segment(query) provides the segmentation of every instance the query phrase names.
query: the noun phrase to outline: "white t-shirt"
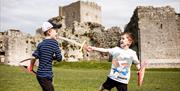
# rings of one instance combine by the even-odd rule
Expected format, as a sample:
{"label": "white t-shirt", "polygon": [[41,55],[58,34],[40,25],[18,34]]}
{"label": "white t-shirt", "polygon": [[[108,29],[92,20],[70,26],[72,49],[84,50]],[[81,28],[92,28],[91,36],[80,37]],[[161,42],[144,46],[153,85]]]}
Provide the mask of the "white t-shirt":
{"label": "white t-shirt", "polygon": [[115,66],[112,62],[110,74],[109,73],[108,77],[116,81],[126,84],[128,84],[130,77],[130,70],[132,63],[137,64],[139,64],[138,58],[137,57],[136,52],[131,49],[129,49],[125,50],[119,47],[113,47],[115,48],[108,49],[108,52],[112,55],[113,59],[113,60],[118,61],[119,65],[120,66],[116,67]]}

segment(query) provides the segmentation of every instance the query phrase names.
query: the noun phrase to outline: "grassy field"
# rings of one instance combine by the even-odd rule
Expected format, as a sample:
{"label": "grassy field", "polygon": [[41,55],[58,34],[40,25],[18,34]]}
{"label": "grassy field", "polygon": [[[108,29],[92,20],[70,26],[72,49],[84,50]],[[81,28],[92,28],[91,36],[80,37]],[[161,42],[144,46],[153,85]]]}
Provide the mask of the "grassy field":
{"label": "grassy field", "polygon": [[[62,62],[58,64],[55,64],[54,69],[54,76],[55,74],[53,85],[54,83],[55,91],[97,91],[101,83],[105,81],[110,69],[110,63],[106,62],[84,62],[70,63]],[[137,76],[135,68],[133,66],[132,71],[131,78],[130,82],[128,86],[129,91],[180,91],[180,69],[150,69],[146,70],[146,72],[143,86],[138,88],[137,83]],[[35,76],[32,75],[23,71],[18,67],[4,65],[0,64],[0,91],[41,91],[41,89],[35,77]],[[112,91],[116,91],[115,87]]]}

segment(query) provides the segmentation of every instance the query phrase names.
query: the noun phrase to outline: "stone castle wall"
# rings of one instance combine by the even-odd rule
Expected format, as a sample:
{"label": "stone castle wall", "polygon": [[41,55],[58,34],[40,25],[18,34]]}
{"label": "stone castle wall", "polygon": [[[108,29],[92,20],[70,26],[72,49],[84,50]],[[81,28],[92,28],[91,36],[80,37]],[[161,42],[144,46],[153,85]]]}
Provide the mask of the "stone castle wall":
{"label": "stone castle wall", "polygon": [[65,23],[67,26],[68,27],[72,26],[73,22],[76,21],[80,22],[81,21],[80,16],[80,3],[79,3],[75,2],[77,3],[73,3],[69,5],[62,7],[60,5],[59,10],[59,16],[64,16],[65,18]]}
{"label": "stone castle wall", "polygon": [[[81,23],[83,22],[76,22],[76,20],[73,24],[72,28],[64,28],[62,27],[58,29],[58,36],[66,37],[67,38],[77,42],[82,43],[85,41],[87,42],[85,43],[92,46],[108,48],[116,46],[120,36],[121,30],[119,27],[113,27],[109,29],[105,30],[104,26],[101,26],[103,25],[97,23],[87,22]],[[90,52],[90,53],[84,50],[82,53],[80,50],[80,46],[78,46],[69,42],[59,39],[58,38],[59,44],[60,42],[62,54],[64,58],[62,59],[65,61],[71,61],[88,60],[95,60],[104,59],[108,59],[109,55],[97,52]],[[57,17],[56,17],[49,19],[53,21],[55,21],[54,22],[56,26],[59,21],[63,21],[62,20],[56,21],[55,20],[61,16]]]}
{"label": "stone castle wall", "polygon": [[5,35],[7,34],[4,32],[0,32],[0,62],[3,63],[5,62],[5,49],[6,51],[5,46],[7,44],[5,44],[7,40]]}
{"label": "stone castle wall", "polygon": [[61,6],[59,8],[59,16],[64,16],[65,18],[65,23],[67,27],[71,27],[72,26],[74,21],[81,22],[95,22],[101,24],[101,7],[96,4],[93,2],[86,2],[82,1],[78,1],[76,2],[69,4],[71,5]]}
{"label": "stone castle wall", "polygon": [[101,24],[101,7],[96,4],[97,3],[91,2],[81,2],[80,12],[81,10],[80,14],[81,12],[81,22],[93,22]]}
{"label": "stone castle wall", "polygon": [[19,62],[23,60],[31,57],[33,49],[32,51],[32,49],[34,45],[33,46],[33,41],[31,35],[26,34],[21,32],[18,30],[11,29],[9,30],[5,32],[4,31],[3,39],[4,37],[3,46],[4,48],[2,52],[4,52],[1,55],[1,60],[2,58],[3,56],[3,60],[0,61],[5,64],[14,65],[16,65],[17,66]]}
{"label": "stone castle wall", "polygon": [[[150,6],[148,7],[144,7],[140,6],[135,9],[134,14],[131,19],[131,20],[124,31],[129,31],[134,33],[136,35],[137,41],[136,46],[139,57],[142,61],[145,60],[149,61],[149,67],[170,67],[170,66],[175,67],[179,67],[180,65],[180,37],[179,22],[179,17],[174,10],[174,9],[168,6],[164,7],[157,7],[155,8]],[[169,66],[168,66],[166,65],[171,65]]]}

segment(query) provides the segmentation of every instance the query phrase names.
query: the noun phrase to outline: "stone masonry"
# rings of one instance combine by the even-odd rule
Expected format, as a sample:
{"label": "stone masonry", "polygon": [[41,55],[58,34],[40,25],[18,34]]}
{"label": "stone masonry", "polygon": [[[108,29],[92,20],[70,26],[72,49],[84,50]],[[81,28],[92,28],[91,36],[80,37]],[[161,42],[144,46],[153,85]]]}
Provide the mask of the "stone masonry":
{"label": "stone masonry", "polygon": [[[108,48],[116,46],[119,39],[119,38],[121,31],[119,27],[113,27],[109,29],[105,30],[104,26],[101,25],[101,24],[89,22],[80,23],[75,21],[72,26],[72,28],[65,28],[62,21],[64,20],[59,18],[61,17],[59,15],[58,17],[54,17],[48,20],[49,21],[53,22],[54,25],[62,24],[62,27],[58,29],[57,28],[58,34],[58,36],[66,37],[67,38],[73,40],[77,42],[82,43],[85,41],[87,42],[85,43],[92,46]],[[72,61],[87,60],[108,59],[109,55],[104,53],[94,52],[88,52],[84,50],[83,52],[79,51],[81,47],[63,40],[59,39],[57,39],[60,44],[63,57],[63,60],[66,61]],[[37,29],[37,34],[33,37],[37,37],[35,39],[36,42],[34,43],[38,44],[43,38],[43,35],[41,31],[41,29]],[[59,23],[60,22],[62,23]]]}
{"label": "stone masonry", "polygon": [[0,62],[3,63],[5,62],[5,49],[6,51],[5,46],[5,41],[7,41],[6,36],[5,38],[5,33],[4,32],[0,32]]}
{"label": "stone masonry", "polygon": [[97,5],[97,4],[93,2],[78,1],[76,2],[69,4],[71,5],[61,6],[59,8],[59,16],[64,16],[65,18],[65,23],[67,27],[68,27],[72,26],[74,21],[81,22],[93,22],[101,24],[101,7]]}
{"label": "stone masonry", "polygon": [[[1,63],[12,65],[16,65],[17,66],[19,62],[27,58],[30,58],[32,54],[32,49],[34,45],[33,45],[34,43],[32,39],[31,35],[23,33],[18,30],[12,29],[11,29],[7,31],[0,34],[3,34],[0,39],[1,44],[2,42],[0,58],[1,59]],[[27,64],[26,62],[25,64]]]}
{"label": "stone masonry", "polygon": [[174,9],[169,6],[163,7],[151,7],[153,6],[146,7],[140,6],[136,8],[132,17],[125,30],[125,31],[129,31],[135,34],[136,36],[136,44],[134,48],[135,48],[138,54],[141,61],[147,60],[149,63],[149,67],[160,67],[158,68],[165,67],[180,67],[180,25],[180,17],[174,10]]}

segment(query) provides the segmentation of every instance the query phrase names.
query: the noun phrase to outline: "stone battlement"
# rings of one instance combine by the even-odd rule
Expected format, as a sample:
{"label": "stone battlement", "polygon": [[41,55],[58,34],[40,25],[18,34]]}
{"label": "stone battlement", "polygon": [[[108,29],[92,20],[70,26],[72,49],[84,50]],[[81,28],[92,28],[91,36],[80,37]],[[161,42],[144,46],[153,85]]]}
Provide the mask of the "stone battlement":
{"label": "stone battlement", "polygon": [[79,1],[80,3],[86,6],[88,6],[92,8],[94,8],[100,10],[101,10],[101,7],[97,4],[93,2],[83,1]]}
{"label": "stone battlement", "polygon": [[173,17],[176,13],[174,9],[175,8],[173,8],[169,6],[160,7],[146,6],[139,6],[135,9],[134,13],[137,13],[138,15],[138,17],[144,18],[142,17],[146,18],[149,17],[147,18],[152,19],[153,18],[154,20],[167,19],[175,18]]}
{"label": "stone battlement", "polygon": [[160,7],[146,6],[136,6],[138,7],[134,10],[138,10],[140,12],[155,12],[159,11],[163,13],[170,12],[174,12],[175,11],[174,8],[173,8],[169,6]]}

